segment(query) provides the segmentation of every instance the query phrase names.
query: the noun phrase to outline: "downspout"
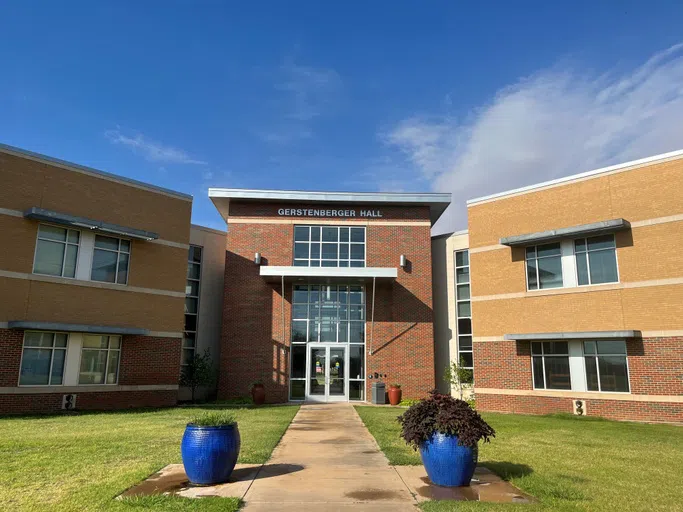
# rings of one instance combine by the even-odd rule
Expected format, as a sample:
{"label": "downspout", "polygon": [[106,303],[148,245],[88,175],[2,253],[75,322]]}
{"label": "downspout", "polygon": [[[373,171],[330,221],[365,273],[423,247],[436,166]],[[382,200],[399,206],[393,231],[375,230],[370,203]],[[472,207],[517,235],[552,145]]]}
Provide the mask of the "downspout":
{"label": "downspout", "polygon": [[376,277],[373,276],[372,300],[371,317],[371,330],[370,345],[369,354],[372,355],[373,353],[374,331],[374,317],[375,307]]}

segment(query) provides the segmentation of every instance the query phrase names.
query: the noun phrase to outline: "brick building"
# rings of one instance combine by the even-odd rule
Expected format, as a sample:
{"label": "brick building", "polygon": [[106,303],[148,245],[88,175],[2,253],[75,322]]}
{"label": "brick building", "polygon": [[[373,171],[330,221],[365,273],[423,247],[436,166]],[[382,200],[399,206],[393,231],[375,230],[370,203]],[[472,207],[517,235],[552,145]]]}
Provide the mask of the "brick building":
{"label": "brick building", "polygon": [[[191,196],[0,144],[0,232],[4,235],[0,258],[0,413],[51,412],[65,408],[96,409],[175,405],[178,401],[181,358],[212,344],[217,354],[222,300],[225,233],[190,225]],[[205,275],[218,283],[201,286],[200,275]]]}
{"label": "brick building", "polygon": [[434,361],[430,229],[450,202],[450,194],[400,194],[303,192],[209,189],[209,195],[228,225],[219,399],[246,395],[254,381],[264,381],[268,401],[307,400],[329,401],[365,400],[374,378],[402,384],[404,396],[420,397],[434,387]]}
{"label": "brick building", "polygon": [[433,238],[435,281],[436,339],[438,368],[453,360],[464,361],[474,372],[473,387],[480,410],[542,414],[553,412],[580,413],[618,419],[683,422],[683,198],[683,150],[468,201],[468,231]]}

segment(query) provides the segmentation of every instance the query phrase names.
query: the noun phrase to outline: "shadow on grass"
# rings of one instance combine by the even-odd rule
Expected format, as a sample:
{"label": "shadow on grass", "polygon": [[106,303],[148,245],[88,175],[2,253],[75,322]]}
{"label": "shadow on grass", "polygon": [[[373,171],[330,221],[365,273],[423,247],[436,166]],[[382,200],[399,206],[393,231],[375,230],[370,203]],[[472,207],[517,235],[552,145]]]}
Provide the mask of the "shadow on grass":
{"label": "shadow on grass", "polygon": [[519,464],[510,462],[496,461],[486,461],[481,463],[481,465],[489,469],[506,481],[517,478],[529,475],[533,473],[533,469],[529,466],[525,464]]}

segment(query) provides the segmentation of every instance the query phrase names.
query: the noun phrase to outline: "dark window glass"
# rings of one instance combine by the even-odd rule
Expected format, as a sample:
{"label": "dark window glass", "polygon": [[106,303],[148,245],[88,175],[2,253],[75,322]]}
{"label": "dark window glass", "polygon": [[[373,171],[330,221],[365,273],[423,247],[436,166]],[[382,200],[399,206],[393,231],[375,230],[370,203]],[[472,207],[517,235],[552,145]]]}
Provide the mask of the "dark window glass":
{"label": "dark window glass", "polygon": [[599,391],[598,378],[596,359],[593,355],[590,357],[585,357],[585,362],[587,385],[587,389],[590,391]]}
{"label": "dark window glass", "polygon": [[457,299],[460,300],[469,300],[470,298],[470,289],[469,285],[458,285],[457,288]]}
{"label": "dark window glass", "polygon": [[352,228],[350,229],[351,235],[351,241],[354,242],[365,242],[365,229],[363,228]]}
{"label": "dark window glass", "polygon": [[600,380],[600,390],[604,392],[628,392],[629,388],[627,366],[625,356],[598,356],[598,360]]}
{"label": "dark window glass", "polygon": [[290,380],[291,390],[291,400],[301,400],[305,399],[305,380]]}
{"label": "dark window glass", "polygon": [[99,250],[96,249],[93,253],[91,279],[95,281],[115,283],[116,281],[117,257],[117,253],[109,251]]}
{"label": "dark window glass", "polygon": [[307,303],[308,299],[308,286],[303,286],[295,285],[293,293],[293,303]]}
{"label": "dark window glass", "polygon": [[533,260],[527,260],[526,265],[527,265],[527,269],[528,289],[531,290],[538,289],[537,271],[536,260],[532,259]]}
{"label": "dark window glass", "polygon": [[589,280],[587,258],[585,253],[578,253],[576,256],[577,273],[578,281],[578,285],[589,285]]}
{"label": "dark window glass", "polygon": [[349,357],[350,363],[350,369],[349,378],[356,379],[362,379],[365,377],[364,372],[364,346],[360,345],[350,345],[349,347],[350,353]]}
{"label": "dark window glass", "polygon": [[305,378],[306,362],[306,354],[307,346],[303,345],[297,346],[292,346],[291,351],[292,365],[291,374],[291,378]]}
{"label": "dark window glass", "polygon": [[614,250],[602,250],[604,251],[589,252],[588,254],[590,269],[590,276],[591,284],[596,284],[616,282],[618,281],[616,257],[616,254]]}
{"label": "dark window glass", "polygon": [[341,227],[340,230],[340,241],[343,242],[348,242],[349,240],[349,228],[347,227]]}
{"label": "dark window glass", "polygon": [[189,252],[189,257],[190,261],[193,261],[197,263],[201,263],[202,249],[201,247],[195,246],[191,246]]}
{"label": "dark window glass", "polygon": [[587,239],[588,243],[588,250],[590,251],[604,249],[615,248],[615,243],[614,236],[610,234],[611,235],[607,235],[592,237]]}
{"label": "dark window glass", "polygon": [[349,381],[349,399],[356,401],[362,401],[365,399],[364,382],[362,381]]}
{"label": "dark window glass", "polygon": [[460,267],[469,265],[468,251],[460,251],[456,252],[456,266]]}
{"label": "dark window glass", "polygon": [[197,316],[195,315],[191,315],[187,314],[189,315],[185,315],[185,326],[184,330],[187,331],[196,331],[197,323]]}
{"label": "dark window glass", "polygon": [[309,239],[309,227],[297,226],[295,226],[294,231],[294,237],[295,241],[308,241]]}
{"label": "dark window glass", "polygon": [[569,358],[561,356],[544,356],[546,381],[547,389],[563,389],[567,390],[571,389]]}
{"label": "dark window glass", "polygon": [[309,244],[303,243],[295,243],[294,254],[295,258],[300,258],[307,259],[309,256]]}
{"label": "dark window glass", "polygon": [[541,290],[542,289],[562,287],[563,285],[561,257],[557,256],[557,257],[537,259],[538,275]]}
{"label": "dark window glass", "polygon": [[543,357],[532,357],[533,363],[534,387],[540,389],[545,389],[544,383],[543,370]]}
{"label": "dark window glass", "polygon": [[568,353],[568,342],[543,342],[543,350],[546,355],[550,354],[567,355]]}
{"label": "dark window glass", "polygon": [[473,367],[473,354],[470,352],[461,352],[460,355],[461,363],[466,367]]}
{"label": "dark window glass", "polygon": [[458,338],[459,350],[472,350],[472,336],[459,336]]}
{"label": "dark window glass", "polygon": [[303,320],[304,321],[292,321],[292,343],[306,343],[306,331],[307,321]]}
{"label": "dark window glass", "polygon": [[471,319],[466,318],[464,319],[458,319],[458,334],[463,334],[465,335],[472,334]]}
{"label": "dark window glass", "polygon": [[537,253],[537,258],[541,258],[551,256],[560,256],[560,245],[561,244],[557,243],[552,244],[540,245],[536,247]]}
{"label": "dark window glass", "polygon": [[322,242],[338,242],[338,228],[334,227],[322,227]]}
{"label": "dark window glass", "polygon": [[321,235],[321,228],[319,227],[311,227],[311,241],[320,241]]}

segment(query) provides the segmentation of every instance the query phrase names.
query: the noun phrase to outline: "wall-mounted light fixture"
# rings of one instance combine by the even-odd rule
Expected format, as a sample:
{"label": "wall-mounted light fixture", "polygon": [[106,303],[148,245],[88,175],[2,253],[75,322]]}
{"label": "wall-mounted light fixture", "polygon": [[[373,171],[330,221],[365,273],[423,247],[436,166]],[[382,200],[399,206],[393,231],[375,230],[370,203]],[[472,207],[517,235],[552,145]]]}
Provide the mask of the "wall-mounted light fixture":
{"label": "wall-mounted light fixture", "polygon": [[254,263],[257,265],[260,265],[261,263],[261,255],[258,251],[257,253],[256,251],[254,259]]}
{"label": "wall-mounted light fixture", "polygon": [[405,268],[407,264],[407,259],[405,255],[401,253],[400,258],[400,267]]}

